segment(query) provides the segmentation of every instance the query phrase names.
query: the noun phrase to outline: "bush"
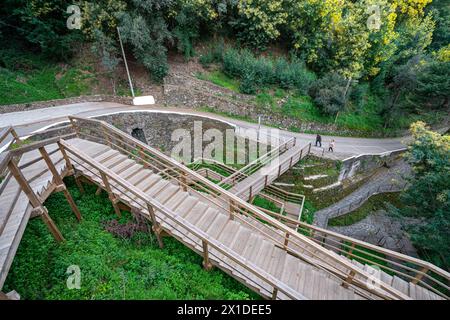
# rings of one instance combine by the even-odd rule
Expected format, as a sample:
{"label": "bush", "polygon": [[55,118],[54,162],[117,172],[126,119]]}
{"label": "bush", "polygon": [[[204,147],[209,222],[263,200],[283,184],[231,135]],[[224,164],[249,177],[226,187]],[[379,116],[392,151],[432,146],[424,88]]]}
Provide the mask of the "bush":
{"label": "bush", "polygon": [[242,73],[241,72],[242,65],[241,62],[241,56],[238,50],[234,49],[229,49],[225,51],[223,58],[223,70],[228,76],[240,78]]}
{"label": "bush", "polygon": [[246,92],[254,92],[258,86],[264,86],[277,85],[284,89],[297,89],[302,95],[306,93],[315,79],[315,74],[309,71],[306,67],[304,63],[294,58],[290,62],[283,57],[274,59],[270,59],[265,57],[256,57],[248,50],[227,49],[223,56],[223,70],[228,76],[240,78],[242,81],[241,85]]}
{"label": "bush", "polygon": [[255,75],[253,72],[249,71],[250,72],[245,73],[241,81],[239,88],[240,91],[245,94],[255,94],[256,92],[256,86]]}
{"label": "bush", "polygon": [[199,57],[199,61],[203,66],[207,66],[212,63],[219,63],[223,61],[224,43],[222,39],[218,44],[209,47],[207,52]]}
{"label": "bush", "polygon": [[309,89],[309,93],[318,107],[320,108],[323,113],[327,114],[334,115],[343,110],[345,106],[345,101],[344,94],[346,87],[346,79],[336,73],[330,73],[322,78],[315,81]]}

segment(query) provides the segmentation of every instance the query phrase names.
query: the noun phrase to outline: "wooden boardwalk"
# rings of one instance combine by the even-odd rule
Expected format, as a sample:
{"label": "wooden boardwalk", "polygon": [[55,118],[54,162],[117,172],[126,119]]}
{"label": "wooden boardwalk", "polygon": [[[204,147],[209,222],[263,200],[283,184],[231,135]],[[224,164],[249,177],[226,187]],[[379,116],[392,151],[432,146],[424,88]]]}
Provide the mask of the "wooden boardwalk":
{"label": "wooden boardwalk", "polygon": [[302,146],[297,144],[284,152],[254,173],[238,183],[231,188],[230,191],[243,199],[247,201],[256,195],[262,190],[287,171],[299,161],[308,155],[310,150],[310,145]]}
{"label": "wooden boardwalk", "polygon": [[[9,174],[0,188],[0,289],[2,288],[12,262],[26,226],[34,209],[27,196],[21,189],[17,181]],[[33,163],[22,170],[22,173],[30,185],[33,190],[38,196],[42,202],[55,190],[55,186],[52,182],[53,176],[46,164],[38,150],[33,150],[24,154],[17,165],[20,167],[29,163]],[[45,147],[57,169],[61,175],[65,176],[67,172],[65,164],[56,144],[53,144]]]}
{"label": "wooden boardwalk", "polygon": [[[0,247],[1,289],[27,223],[31,216],[41,216],[58,242],[63,239],[42,203],[52,191],[63,191],[77,218],[82,219],[62,180],[63,176],[75,174],[77,184],[81,187],[80,179],[93,183],[108,193],[118,216],[122,207],[139,214],[148,219],[161,247],[165,236],[172,236],[203,257],[203,265],[207,270],[214,266],[219,268],[268,299],[439,299],[438,291],[425,289],[434,279],[427,274],[432,272],[449,280],[450,274],[428,263],[348,238],[302,223],[298,232],[277,221],[233,194],[221,188],[170,158],[103,122],[78,118],[72,118],[72,123],[75,133],[33,144],[11,151],[12,155],[21,155],[20,162],[16,163],[12,156],[0,159],[0,173],[7,166],[10,172],[0,186]],[[393,258],[389,265],[396,267],[391,271],[372,271],[368,265],[351,258],[353,250],[358,251],[360,246],[369,247]],[[301,148],[290,148],[284,152],[277,174],[285,171],[302,157]],[[245,185],[259,187],[261,179],[258,177]],[[410,275],[395,270],[404,266],[409,270]],[[432,284],[448,290],[445,284],[436,281]],[[338,247],[329,247],[334,238],[338,239]],[[348,245],[352,249],[343,253],[338,250]],[[9,297],[0,292],[0,299]]]}

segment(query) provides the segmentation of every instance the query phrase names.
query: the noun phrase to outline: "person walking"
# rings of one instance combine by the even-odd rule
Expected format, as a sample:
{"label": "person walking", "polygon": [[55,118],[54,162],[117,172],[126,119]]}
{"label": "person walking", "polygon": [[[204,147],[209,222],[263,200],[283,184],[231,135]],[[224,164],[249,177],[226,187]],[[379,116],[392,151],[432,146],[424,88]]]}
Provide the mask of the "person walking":
{"label": "person walking", "polygon": [[321,147],[321,138],[320,134],[317,134],[316,139],[315,145],[317,148],[317,146]]}
{"label": "person walking", "polygon": [[329,145],[329,147],[328,151],[334,152],[335,142],[335,141],[336,140],[332,139]]}

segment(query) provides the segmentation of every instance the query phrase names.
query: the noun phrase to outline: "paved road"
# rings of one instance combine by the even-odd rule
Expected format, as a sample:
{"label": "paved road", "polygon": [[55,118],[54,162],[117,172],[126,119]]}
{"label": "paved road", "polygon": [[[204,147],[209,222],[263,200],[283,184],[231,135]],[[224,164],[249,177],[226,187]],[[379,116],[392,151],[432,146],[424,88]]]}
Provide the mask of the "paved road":
{"label": "paved road", "polygon": [[[152,106],[139,106],[139,107],[107,102],[87,102],[20,112],[0,114],[0,128],[10,125],[14,126],[18,133],[22,137],[41,129],[67,120],[67,115],[74,115],[86,117],[93,117],[112,113],[144,111],[145,112],[171,112],[203,116],[227,122],[234,125],[239,129],[257,129],[259,124],[251,123],[206,112],[191,110],[193,109],[171,108],[156,105]],[[405,147],[403,142],[405,138],[375,139],[342,137],[328,136],[322,136],[322,144],[326,149],[331,139],[336,140],[335,153],[328,152],[321,148],[312,147],[312,152],[319,154],[324,154],[325,157],[337,159],[344,159],[352,156],[369,153],[374,154],[397,150]],[[278,133],[284,139],[292,137],[296,137],[300,143],[305,144],[315,141],[315,134],[310,134],[294,133],[289,131],[279,130],[261,125],[262,130],[274,135]],[[0,150],[4,146],[0,145]]]}

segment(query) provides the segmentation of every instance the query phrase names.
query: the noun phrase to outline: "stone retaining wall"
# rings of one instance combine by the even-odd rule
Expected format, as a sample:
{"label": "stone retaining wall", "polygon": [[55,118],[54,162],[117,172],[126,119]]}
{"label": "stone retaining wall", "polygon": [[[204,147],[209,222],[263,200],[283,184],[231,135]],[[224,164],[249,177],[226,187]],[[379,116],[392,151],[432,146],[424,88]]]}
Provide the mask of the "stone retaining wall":
{"label": "stone retaining wall", "polygon": [[0,105],[0,114],[13,112],[26,111],[37,109],[70,104],[88,102],[100,102],[104,101],[132,105],[132,97],[117,96],[105,95],[94,95],[90,96],[83,96],[52,100],[27,103],[6,105]]}

